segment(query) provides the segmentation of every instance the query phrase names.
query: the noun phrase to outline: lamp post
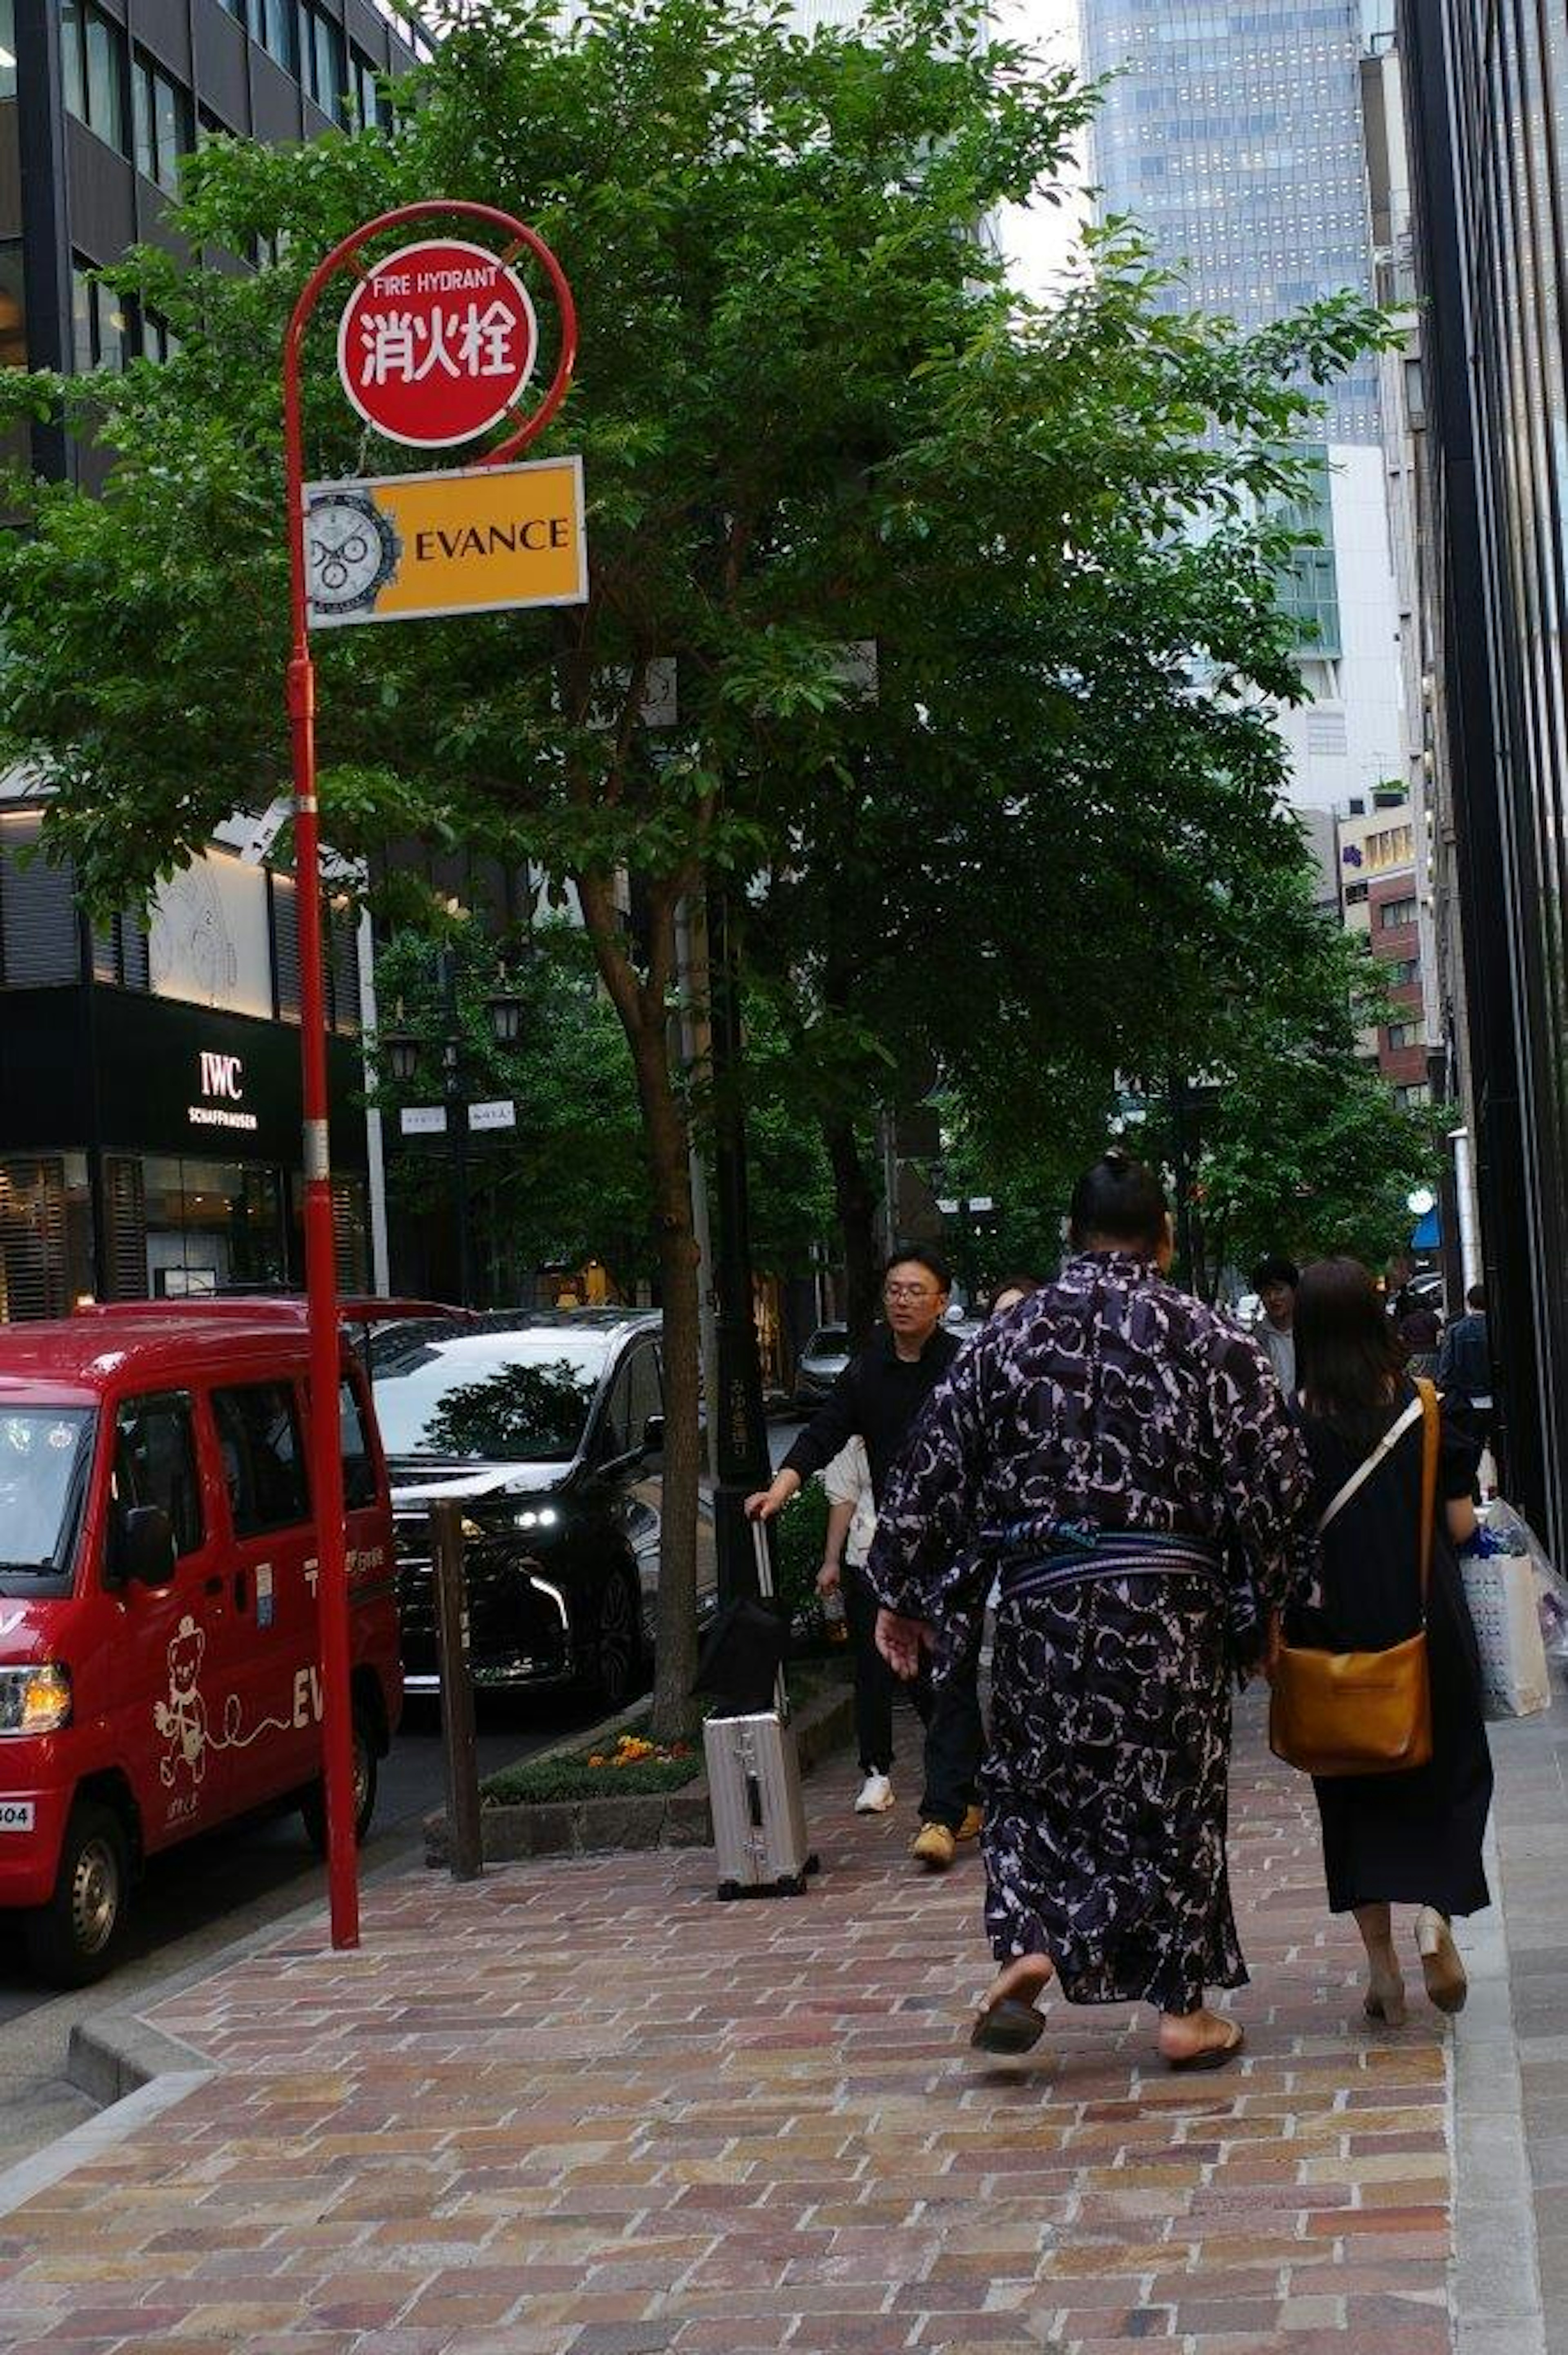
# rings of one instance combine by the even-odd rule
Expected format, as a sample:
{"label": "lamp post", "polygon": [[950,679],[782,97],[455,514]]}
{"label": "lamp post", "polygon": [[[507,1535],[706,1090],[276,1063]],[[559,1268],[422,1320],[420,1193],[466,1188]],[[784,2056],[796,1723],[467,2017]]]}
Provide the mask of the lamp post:
{"label": "lamp post", "polygon": [[[441,1060],[444,1124],[450,1170],[451,1218],[457,1250],[459,1305],[472,1306],[474,1290],[469,1182],[470,1119],[466,1098],[466,1069],[458,992],[458,960],[453,943],[444,942],[438,953],[438,973],[444,1028],[439,1041],[428,1039],[406,1022],[402,1000],[397,1000],[396,1026],[382,1033],[381,1043],[391,1078],[401,1087],[416,1078],[428,1046],[439,1045]],[[525,1006],[509,971],[504,965],[485,1001],[493,1039],[499,1048],[515,1048],[521,1038]]]}
{"label": "lamp post", "polygon": [[995,1199],[988,1195],[969,1198],[941,1198],[936,1207],[944,1219],[954,1220],[958,1233],[960,1265],[970,1313],[976,1313],[980,1291],[978,1241],[982,1237],[994,1237],[1001,1221]]}
{"label": "lamp post", "polygon": [[739,961],[726,892],[718,887],[709,892],[706,910],[710,1014],[710,1064],[714,1095],[715,1195],[719,1223],[715,1271],[717,1394],[710,1405],[714,1424],[715,1569],[722,1602],[758,1593],[753,1532],[744,1515],[745,1497],[768,1484],[770,1469],[752,1290],[746,1131],[742,1088],[743,1047]]}

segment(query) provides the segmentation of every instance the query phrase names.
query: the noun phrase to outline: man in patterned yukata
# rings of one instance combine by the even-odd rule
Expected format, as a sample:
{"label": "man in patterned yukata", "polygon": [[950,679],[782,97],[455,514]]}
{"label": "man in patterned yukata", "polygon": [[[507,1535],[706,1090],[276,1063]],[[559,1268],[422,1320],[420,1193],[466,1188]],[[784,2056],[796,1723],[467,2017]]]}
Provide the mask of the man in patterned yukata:
{"label": "man in patterned yukata", "polygon": [[1160,2010],[1159,2051],[1174,2069],[1217,2068],[1242,2049],[1241,2027],[1206,2008],[1205,1989],[1245,1983],[1226,1878],[1225,1831],[1232,1672],[1261,1653],[1264,1621],[1284,1598],[1307,1529],[1309,1481],[1303,1450],[1264,1353],[1226,1319],[1168,1284],[1171,1223],[1160,1183],[1139,1164],[1113,1153],[1080,1179],[1072,1200],[1073,1255],[1057,1280],[978,1336],[937,1389],[885,1492],[867,1574],[883,1604],[877,1640],[902,1676],[980,1607],[994,1570],[1001,1585],[992,1663],[991,1751],[982,1773],[988,1933],[1001,1972],[982,2002],[971,2041],[986,2051],[1025,2051],[1043,2031],[1037,1998],[1054,1976],[1071,2002],[1150,2001]]}

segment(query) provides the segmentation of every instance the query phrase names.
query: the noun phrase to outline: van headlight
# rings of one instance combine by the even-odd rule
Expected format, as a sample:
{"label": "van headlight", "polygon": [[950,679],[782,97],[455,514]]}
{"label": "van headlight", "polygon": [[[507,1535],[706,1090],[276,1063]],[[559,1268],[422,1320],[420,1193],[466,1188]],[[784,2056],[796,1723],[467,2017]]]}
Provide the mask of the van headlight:
{"label": "van headlight", "polygon": [[518,1509],[514,1516],[515,1525],[519,1529],[547,1529],[555,1527],[560,1518],[558,1508],[546,1505],[539,1508],[528,1507]]}
{"label": "van headlight", "polygon": [[52,1663],[35,1667],[0,1668],[0,1735],[29,1736],[58,1732],[69,1723],[71,1712],[70,1672],[63,1664]]}

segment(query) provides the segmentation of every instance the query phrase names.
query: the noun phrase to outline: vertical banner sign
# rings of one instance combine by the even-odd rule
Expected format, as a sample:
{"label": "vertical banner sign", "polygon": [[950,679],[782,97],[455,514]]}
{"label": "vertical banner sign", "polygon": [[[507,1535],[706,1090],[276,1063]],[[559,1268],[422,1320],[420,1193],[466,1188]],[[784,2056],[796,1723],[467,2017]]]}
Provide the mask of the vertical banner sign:
{"label": "vertical banner sign", "polygon": [[[379,214],[340,240],[310,273],[289,318],[281,365],[291,634],[287,699],[292,745],[300,975],[305,1241],[311,1363],[310,1467],[320,1551],[319,1609],[331,1933],[334,1948],[359,1944],[346,1525],[338,1401],[343,1360],[331,1180],[313,625],[581,601],[587,593],[579,468],[570,458],[546,468],[514,465],[562,406],[576,366],[577,325],[571,289],[558,261],[537,231],[495,206],[436,197]],[[303,377],[306,334],[328,283],[351,271],[355,281],[339,319],[336,357],[342,390],[361,420],[392,442],[432,452],[498,434],[471,464],[447,475],[305,485]],[[547,282],[559,326],[552,380],[529,411],[522,406],[540,352],[537,316],[515,263],[523,259]],[[454,222],[493,240],[490,246],[444,232],[367,260],[368,250],[392,235]],[[216,1075],[228,1101],[237,1099],[237,1070]]]}

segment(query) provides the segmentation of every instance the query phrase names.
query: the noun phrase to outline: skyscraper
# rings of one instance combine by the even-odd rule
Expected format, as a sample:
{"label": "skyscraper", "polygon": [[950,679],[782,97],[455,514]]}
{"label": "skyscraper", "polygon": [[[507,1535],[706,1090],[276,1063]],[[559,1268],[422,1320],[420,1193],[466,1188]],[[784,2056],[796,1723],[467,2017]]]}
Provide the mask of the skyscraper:
{"label": "skyscraper", "polygon": [[[1159,261],[1181,274],[1162,298],[1168,309],[1201,309],[1255,329],[1315,299],[1348,289],[1370,299],[1377,290],[1363,134],[1361,72],[1383,0],[1080,0],[1084,70],[1107,81],[1092,140],[1091,170],[1102,218],[1130,214],[1143,229]],[[1321,544],[1303,551],[1285,595],[1303,624],[1298,655],[1310,701],[1278,716],[1295,801],[1305,806],[1364,812],[1409,769],[1410,733],[1398,662],[1402,617],[1388,519],[1377,364],[1367,360],[1331,389],[1322,428],[1324,456],[1305,524]]]}
{"label": "skyscraper", "polygon": [[[1085,69],[1093,79],[1112,74],[1092,139],[1092,168],[1107,214],[1132,213],[1149,232],[1160,259],[1184,267],[1185,283],[1170,291],[1168,304],[1222,313],[1252,328],[1325,294],[1349,288],[1369,295],[1373,277],[1361,135],[1360,67],[1364,37],[1360,0],[1081,0]],[[1370,361],[1341,380],[1332,397],[1329,439],[1344,444],[1377,442],[1377,372]]]}

